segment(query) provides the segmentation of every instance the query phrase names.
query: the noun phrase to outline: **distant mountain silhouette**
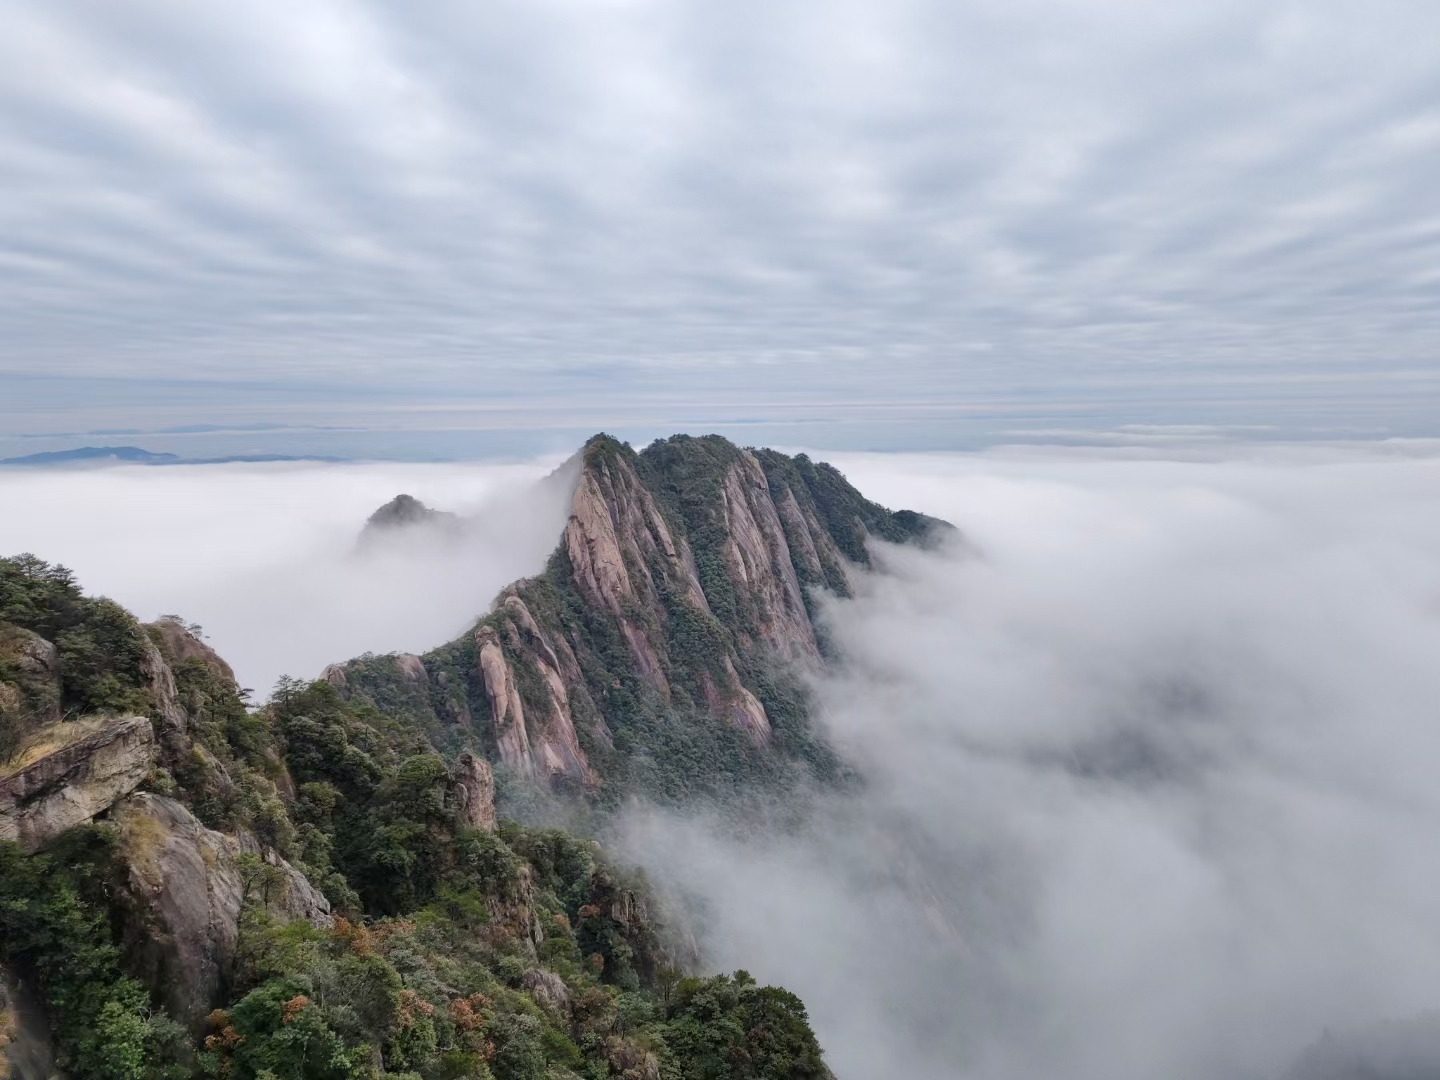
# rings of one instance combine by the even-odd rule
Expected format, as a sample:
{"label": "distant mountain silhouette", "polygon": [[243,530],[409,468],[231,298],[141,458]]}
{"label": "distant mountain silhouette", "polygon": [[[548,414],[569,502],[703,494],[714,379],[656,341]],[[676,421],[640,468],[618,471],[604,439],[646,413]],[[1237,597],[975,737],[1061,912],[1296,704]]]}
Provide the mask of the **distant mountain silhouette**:
{"label": "distant mountain silhouette", "polygon": [[0,460],[2,465],[39,466],[89,461],[96,462],[111,460],[120,462],[153,464],[180,461],[178,455],[167,453],[156,453],[132,446],[86,447],[62,451],[45,452]]}
{"label": "distant mountain silhouette", "polygon": [[132,446],[105,446],[101,447],[84,447],[70,450],[46,452],[10,458],[0,459],[0,466],[38,467],[85,463],[99,464],[114,463],[165,465],[280,462],[308,460],[334,462],[348,460],[342,457],[322,456],[302,456],[271,454],[250,454],[197,458],[185,458],[172,453],[158,453]]}

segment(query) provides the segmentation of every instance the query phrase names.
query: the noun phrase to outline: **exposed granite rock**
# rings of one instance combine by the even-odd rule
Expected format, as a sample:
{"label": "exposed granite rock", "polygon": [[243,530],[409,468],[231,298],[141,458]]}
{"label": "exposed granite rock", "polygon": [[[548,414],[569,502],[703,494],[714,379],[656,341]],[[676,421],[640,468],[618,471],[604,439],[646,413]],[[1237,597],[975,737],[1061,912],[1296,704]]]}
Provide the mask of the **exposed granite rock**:
{"label": "exposed granite rock", "polygon": [[179,751],[187,741],[188,715],[179,703],[173,673],[160,649],[147,633],[142,632],[140,636],[145,651],[140,663],[152,709],[159,718],[161,734],[171,752]]}
{"label": "exposed granite rock", "polygon": [[768,482],[758,461],[748,452],[742,452],[738,461],[728,470],[721,492],[727,539],[724,549],[725,565],[741,606],[750,614],[757,637],[786,660],[811,665],[819,663],[819,652],[784,527],[770,493]]}
{"label": "exposed granite rock", "polygon": [[492,770],[488,762],[467,750],[460,754],[451,770],[452,790],[458,816],[469,827],[485,831],[493,831],[496,827],[496,815],[494,803],[494,780]]}
{"label": "exposed granite rock", "polygon": [[175,618],[166,617],[143,626],[150,636],[158,641],[162,654],[172,669],[193,660],[197,661],[218,678],[232,685],[237,685],[233,669],[218,653]]}
{"label": "exposed granite rock", "polygon": [[507,766],[521,775],[533,775],[534,769],[525,721],[523,704],[501,645],[498,632],[492,626],[483,626],[474,634],[479,651],[479,665],[489,704],[491,722],[501,760]]}
{"label": "exposed granite rock", "polygon": [[[149,793],[136,793],[117,805],[111,815],[120,832],[120,852],[128,867],[122,938],[134,967],[165,1001],[173,1017],[194,1025],[225,998],[238,941],[241,909],[247,895],[266,903],[277,916],[328,926],[332,922],[328,901],[289,863],[263,848],[248,834],[233,836],[207,829],[179,802]],[[246,854],[258,857],[247,866],[240,857]]]}
{"label": "exposed granite rock", "polygon": [[540,708],[531,712],[527,731],[532,761],[537,772],[551,778],[563,776],[582,783],[591,783],[595,779],[577,737],[568,684],[583,688],[583,677],[568,644],[561,638],[554,641],[542,631],[523,600],[513,592],[504,596],[500,608],[504,612],[503,630],[513,655],[529,665],[539,677],[537,697]]}
{"label": "exposed granite rock", "polygon": [[25,738],[37,729],[60,719],[60,684],[58,655],[55,646],[31,631],[6,623],[0,623],[0,764],[10,758]]}
{"label": "exposed granite rock", "polygon": [[[590,786],[599,783],[595,763],[609,771],[618,750],[606,719],[627,722],[632,715],[684,723],[698,711],[729,721],[763,748],[772,740],[767,702],[794,700],[783,671],[813,669],[823,662],[819,635],[811,617],[812,589],[850,596],[852,574],[871,567],[870,542],[919,543],[945,523],[870,503],[831,466],[766,450],[746,451],[716,436],[660,440],[640,452],[601,434],[556,476],[574,477],[569,518],[545,574],[510,585],[470,636],[419,658],[395,655],[392,666],[369,660],[327,668],[323,676],[345,696],[400,701],[441,750],[466,746],[465,728],[488,727],[497,748],[493,759],[519,775]],[[631,744],[618,749],[621,758],[636,753]]]}
{"label": "exposed granite rock", "polygon": [[654,1052],[648,1049],[632,1038],[618,1035],[611,1035],[605,1038],[604,1047],[605,1055],[612,1075],[622,1080],[660,1080],[661,1073],[658,1059]]}
{"label": "exposed granite rock", "polygon": [[674,587],[700,610],[708,611],[688,547],[675,541],[653,499],[627,460],[616,458],[586,464],[572,500],[572,512],[564,534],[564,544],[578,588],[589,604],[615,617],[639,675],[667,701],[671,692],[661,657],[665,651],[663,639],[636,618],[635,610],[657,610],[661,603],[650,565],[661,568]]}
{"label": "exposed granite rock", "polygon": [[346,687],[347,679],[343,666],[339,664],[329,664],[321,672],[320,679],[338,688]]}
{"label": "exposed granite rock", "polygon": [[16,760],[14,771],[0,779],[0,839],[15,840],[27,852],[37,851],[67,829],[90,820],[139,787],[155,763],[155,737],[149,719],[132,717],[57,724],[40,731]]}
{"label": "exposed granite rock", "polygon": [[570,994],[562,978],[553,972],[537,968],[533,968],[526,971],[521,978],[521,985],[539,1005],[558,1014],[562,1017],[568,1019],[571,1006]]}

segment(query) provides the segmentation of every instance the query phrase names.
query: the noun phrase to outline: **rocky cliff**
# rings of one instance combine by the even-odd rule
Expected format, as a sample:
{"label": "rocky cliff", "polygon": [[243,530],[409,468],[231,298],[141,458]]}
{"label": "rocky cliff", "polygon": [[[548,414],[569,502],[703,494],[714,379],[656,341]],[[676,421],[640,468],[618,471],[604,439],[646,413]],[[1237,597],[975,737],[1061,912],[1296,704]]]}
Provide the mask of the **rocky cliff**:
{"label": "rocky cliff", "polygon": [[616,794],[646,766],[660,779],[726,774],[737,763],[769,761],[794,744],[790,700],[777,690],[768,665],[816,663],[823,652],[806,608],[814,575],[845,574],[853,558],[826,528],[791,558],[793,580],[764,581],[784,552],[776,536],[826,519],[804,496],[766,506],[752,466],[736,449],[716,478],[718,532],[711,538],[688,518],[684,478],[608,440],[592,441],[578,475],[572,518],[546,574],[511,586],[470,633],[426,655],[363,656],[311,683],[284,681],[264,707],[248,708],[229,668],[178,618],[144,626],[113,601],[84,595],[68,570],[28,555],[0,558],[0,698],[6,739],[0,763],[0,1075],[257,1077],[292,1068],[313,1050],[325,1075],[696,1075],[709,1059],[753,1063],[780,1047],[788,1080],[828,1076],[799,1001],[736,976],[675,983],[676,965],[696,963],[693,951],[672,952],[642,881],[613,866],[595,841],[495,819],[495,789],[527,775],[589,794]]}
{"label": "rocky cliff", "polygon": [[930,543],[952,529],[946,524],[909,511],[891,512],[863,498],[835,469],[804,457],[742,449],[717,436],[661,440],[639,452],[602,434],[585,445],[571,502],[571,514],[545,573],[505,588],[492,611],[465,638],[420,657],[370,657],[326,669],[325,678],[347,695],[400,706],[439,746],[477,743],[512,774],[587,789],[672,737],[658,733],[667,724],[675,733],[718,719],[762,754],[774,743],[776,714],[804,711],[785,675],[823,664],[823,635],[814,620],[819,593],[849,594],[852,576],[870,567],[870,542]]}
{"label": "rocky cliff", "polygon": [[117,800],[138,788],[150,773],[155,761],[155,743],[152,725],[147,718],[135,717],[54,724],[41,732],[0,775],[0,840],[16,841],[27,853],[38,850],[67,830],[108,810]]}
{"label": "rocky cliff", "polygon": [[243,831],[233,835],[205,828],[188,809],[175,800],[141,792],[117,803],[111,815],[120,832],[119,854],[127,870],[123,899],[123,939],[131,959],[129,969],[160,990],[169,1014],[184,1023],[194,1024],[224,999],[239,940],[242,904],[253,898],[287,921],[302,919],[318,927],[331,925],[330,904],[297,869]]}

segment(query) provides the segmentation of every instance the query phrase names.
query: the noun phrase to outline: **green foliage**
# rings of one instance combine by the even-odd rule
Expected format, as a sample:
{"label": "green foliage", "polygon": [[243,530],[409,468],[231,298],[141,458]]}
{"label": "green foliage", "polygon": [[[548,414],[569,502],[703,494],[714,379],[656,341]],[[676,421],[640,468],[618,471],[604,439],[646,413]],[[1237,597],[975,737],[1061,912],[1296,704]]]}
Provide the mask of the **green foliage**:
{"label": "green foliage", "polygon": [[81,713],[105,712],[146,714],[150,708],[141,666],[146,653],[143,632],[134,618],[119,605],[105,598],[81,600],[81,618],[77,624],[60,632],[55,640],[59,653],[62,684],[62,701],[70,708]]}
{"label": "green foliage", "polygon": [[758,986],[748,972],[738,971],[732,976],[684,980],[662,1034],[677,1066],[672,1075],[678,1080],[828,1080],[829,1076],[801,1000],[783,989]]}
{"label": "green foliage", "polygon": [[345,664],[347,698],[368,703],[380,713],[401,722],[431,738],[443,738],[445,730],[432,702],[428,680],[418,680],[408,676],[401,668],[396,656],[366,653]]}
{"label": "green foliage", "polygon": [[83,597],[70,570],[26,554],[0,560],[0,620],[28,629],[55,644],[59,650],[63,707],[73,712],[147,713],[149,706],[141,665],[146,648],[138,622],[127,611],[109,599]]}
{"label": "green foliage", "polygon": [[330,1024],[326,1010],[311,999],[315,989],[309,977],[290,976],[271,980],[239,1001],[224,1019],[222,1030],[207,1039],[204,1060],[207,1072],[233,1080],[344,1080],[365,1075],[371,1049],[365,1044],[349,1048]]}
{"label": "green foliage", "polygon": [[[271,900],[282,879],[262,858],[239,859],[244,896],[232,1006],[214,1014],[201,1059],[208,1073],[231,1080],[307,1080],[402,1074],[420,1080],[528,1080],[646,1075],[658,1067],[667,1080],[805,1080],[826,1075],[800,1001],[745,977],[681,980],[647,904],[645,883],[609,866],[597,844],[568,833],[503,823],[499,832],[476,832],[459,824],[443,752],[493,746],[474,636],[469,634],[425,656],[426,680],[409,677],[394,657],[364,656],[346,666],[345,687],[283,679],[267,707],[250,710],[234,686],[197,660],[171,664],[194,746],[167,749],[157,779],[214,828],[247,830],[298,865],[344,915],[330,932],[276,918]],[[639,675],[618,620],[584,602],[562,545],[541,577],[521,584],[520,594],[548,635],[569,647],[585,679],[569,691],[579,739],[604,781],[592,801],[605,808],[636,792],[676,805],[704,798],[734,805],[756,792],[792,789],[797,773],[844,781],[844,770],[810,726],[804,689],[791,675],[736,645],[754,636],[755,620],[728,577],[718,488],[741,452],[722,438],[665,440],[640,453],[604,437],[586,446],[591,462],[629,462],[652,492],[670,531],[691,547],[712,614],[693,607],[672,564],[657,554],[628,568],[656,588],[625,613],[651,637],[674,696],[664,702]],[[98,830],[82,830],[51,860],[0,846],[0,959],[26,973],[45,997],[68,1074],[130,1080],[179,1080],[185,1061],[185,1035],[149,1009],[145,992],[122,972],[106,918],[106,850]],[[66,708],[145,712],[144,632],[117,604],[81,595],[68,571],[25,556],[0,562],[0,618],[48,636],[60,648]],[[891,539],[923,525],[865,502],[829,467],[761,455],[773,488],[783,479],[803,508],[835,533],[840,549],[863,562],[865,534]],[[775,733],[766,751],[702,704],[732,664],[765,705]],[[538,714],[549,695],[525,650],[501,633],[523,701]]]}
{"label": "green foliage", "polygon": [[81,620],[82,594],[71,571],[61,565],[51,565],[29,553],[0,559],[0,620],[21,626],[53,641],[61,631],[77,625]]}
{"label": "green foliage", "polygon": [[139,983],[121,973],[119,952],[111,940],[104,891],[111,848],[108,836],[96,829],[79,829],[68,836],[53,856],[25,856],[15,844],[0,840],[0,962],[35,982],[49,1015],[57,1042],[57,1063],[70,1075],[82,1080],[171,1080],[183,1074],[184,1047],[174,1022],[150,1011],[148,995]]}

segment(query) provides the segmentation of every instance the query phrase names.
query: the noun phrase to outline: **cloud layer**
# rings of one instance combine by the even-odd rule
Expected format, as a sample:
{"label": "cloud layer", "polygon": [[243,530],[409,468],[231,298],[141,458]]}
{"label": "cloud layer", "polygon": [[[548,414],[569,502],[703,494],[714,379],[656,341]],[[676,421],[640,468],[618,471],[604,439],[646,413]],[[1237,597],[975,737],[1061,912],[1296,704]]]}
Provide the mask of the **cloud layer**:
{"label": "cloud layer", "polygon": [[[314,679],[325,665],[368,652],[424,652],[460,634],[488,609],[498,590],[515,579],[542,570],[568,515],[569,491],[564,483],[545,482],[559,460],[510,465],[238,465],[49,470],[0,469],[0,555],[28,551],[70,567],[88,593],[108,595],[147,620],[171,612],[198,623],[241,681],[263,700],[281,675]],[[402,536],[359,552],[356,541],[369,513],[403,491],[437,508],[467,515],[463,536]]]}
{"label": "cloud layer", "polygon": [[[743,838],[709,820],[638,813],[626,824],[629,850],[663,886],[692,899],[710,964],[746,967],[803,995],[837,1074],[851,1080],[1034,1080],[1275,1080],[1325,1028],[1407,1032],[1414,1017],[1440,1010],[1440,866],[1432,854],[1440,823],[1440,726],[1440,447],[1433,443],[1248,447],[1203,443],[1183,449],[1008,450],[968,455],[834,457],[866,495],[945,517],[964,528],[971,548],[934,554],[885,549],[885,572],[824,613],[846,665],[815,684],[824,723],[866,779],[857,796],[821,800],[806,828]],[[0,472],[0,553],[27,549],[73,566],[88,589],[109,594],[148,618],[171,610],[200,622],[246,683],[264,692],[281,672],[313,677],[324,664],[370,650],[422,651],[460,632],[507,581],[542,567],[565,518],[564,488],[535,488],[554,461],[505,466],[293,465]],[[461,546],[421,545],[356,557],[355,535],[366,514],[401,490],[473,517],[476,526]]]}
{"label": "cloud layer", "polygon": [[[1440,231],[1440,10],[1426,0],[1217,3],[806,0],[792,5],[656,0],[382,4],[361,0],[197,6],[170,0],[8,0],[0,43],[0,319],[6,328],[0,371],[56,378],[222,379],[282,388],[254,411],[269,416],[363,385],[400,396],[615,407],[663,387],[685,402],[709,393],[742,406],[794,394],[902,414],[987,401],[1191,400],[1215,416],[1256,395],[1300,416],[1318,398],[1367,394],[1402,412],[1403,391],[1433,396]],[[189,409],[220,410],[228,393],[190,388]]]}
{"label": "cloud layer", "polygon": [[979,553],[885,552],[888,573],[827,613],[847,666],[816,686],[832,731],[868,778],[860,797],[835,801],[798,835],[742,840],[706,821],[637,814],[630,849],[679,892],[698,898],[712,957],[795,989],[807,1002],[837,1074],[852,1078],[1121,1080],[1277,1078],[1321,1032],[1405,1020],[1440,1008],[1440,866],[1431,854],[1440,814],[1433,774],[1440,755],[1440,455],[1281,449],[1187,462],[1035,453],[920,459],[851,458],[843,464],[866,493],[947,516],[963,526]]}

